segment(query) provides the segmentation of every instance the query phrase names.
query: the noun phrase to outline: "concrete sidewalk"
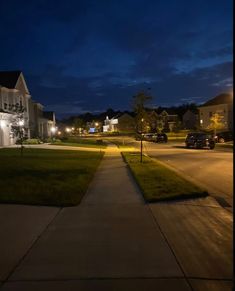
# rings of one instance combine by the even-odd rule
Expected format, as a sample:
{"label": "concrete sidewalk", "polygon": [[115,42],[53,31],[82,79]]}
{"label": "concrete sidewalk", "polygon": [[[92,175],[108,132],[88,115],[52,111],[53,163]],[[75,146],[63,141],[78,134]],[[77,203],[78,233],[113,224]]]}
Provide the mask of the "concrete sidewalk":
{"label": "concrete sidewalk", "polygon": [[[22,250],[22,256],[17,265],[11,271],[8,267],[8,274],[2,277],[3,284],[1,290],[5,291],[74,290],[141,290],[186,291],[193,290],[200,291],[219,290],[224,291],[231,290],[232,267],[232,249],[230,245],[232,233],[232,219],[228,214],[210,199],[200,201],[199,205],[192,202],[172,204],[167,203],[155,204],[150,207],[144,203],[140,192],[121,157],[119,150],[114,146],[109,148],[82,203],[78,207],[65,208],[61,210],[55,208],[54,213],[50,213],[51,217],[45,225],[44,231],[40,231],[37,239],[32,241],[31,248]],[[211,219],[208,227],[199,225],[206,223],[209,208]],[[197,222],[198,216],[194,216],[200,207],[201,220]],[[226,222],[225,229],[221,225],[221,221]]]}

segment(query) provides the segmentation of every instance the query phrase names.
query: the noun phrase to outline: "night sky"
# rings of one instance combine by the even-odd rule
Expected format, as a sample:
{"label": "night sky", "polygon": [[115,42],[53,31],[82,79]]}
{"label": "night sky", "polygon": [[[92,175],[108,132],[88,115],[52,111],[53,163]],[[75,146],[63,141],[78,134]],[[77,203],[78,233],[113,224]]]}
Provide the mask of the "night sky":
{"label": "night sky", "polygon": [[0,53],[0,70],[22,70],[33,99],[45,105],[47,110],[54,110],[59,118],[62,114],[73,115],[89,111],[95,113],[111,108],[118,110],[130,110],[132,97],[139,91],[151,88],[152,106],[168,106],[191,102],[199,104],[222,92],[232,91],[232,70],[233,52],[232,41],[232,0],[199,0],[195,1],[185,0],[107,0],[59,1],[45,0],[19,1],[2,1],[0,3],[0,34],[1,38]]}

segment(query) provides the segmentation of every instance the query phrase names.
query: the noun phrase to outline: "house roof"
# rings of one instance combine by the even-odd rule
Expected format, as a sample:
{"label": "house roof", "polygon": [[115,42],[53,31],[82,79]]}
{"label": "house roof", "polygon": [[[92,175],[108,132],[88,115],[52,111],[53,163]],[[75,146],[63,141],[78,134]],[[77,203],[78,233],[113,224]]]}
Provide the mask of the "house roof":
{"label": "house roof", "polygon": [[232,94],[228,93],[222,93],[211,99],[202,105],[200,107],[216,105],[223,104],[231,104],[233,101]]}
{"label": "house roof", "polygon": [[18,80],[19,77],[21,73],[21,71],[0,71],[0,85],[9,89],[14,89]]}

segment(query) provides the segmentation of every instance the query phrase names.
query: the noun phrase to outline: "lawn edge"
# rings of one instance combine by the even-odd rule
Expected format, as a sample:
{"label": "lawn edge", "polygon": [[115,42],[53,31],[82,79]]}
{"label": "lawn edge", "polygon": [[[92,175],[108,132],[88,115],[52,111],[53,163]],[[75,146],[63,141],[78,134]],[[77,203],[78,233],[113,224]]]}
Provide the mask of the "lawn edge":
{"label": "lawn edge", "polygon": [[[152,203],[172,201],[183,201],[189,199],[194,199],[203,198],[209,196],[209,194],[207,190],[203,190],[203,188],[201,193],[184,194],[172,197],[156,198],[153,199],[147,198],[146,198],[144,193],[145,193],[143,188],[142,187],[138,182],[137,178],[134,172],[127,161],[123,153],[123,151],[121,151],[121,155],[123,159],[126,164],[128,169],[136,183],[142,194],[145,203]],[[162,162],[156,159],[160,164],[169,170],[173,172],[181,178],[188,182],[189,183],[198,187],[199,188],[201,187],[197,185],[188,179],[184,177],[177,172],[173,170]],[[154,160],[154,159],[150,157],[148,155],[146,156],[152,160]]]}

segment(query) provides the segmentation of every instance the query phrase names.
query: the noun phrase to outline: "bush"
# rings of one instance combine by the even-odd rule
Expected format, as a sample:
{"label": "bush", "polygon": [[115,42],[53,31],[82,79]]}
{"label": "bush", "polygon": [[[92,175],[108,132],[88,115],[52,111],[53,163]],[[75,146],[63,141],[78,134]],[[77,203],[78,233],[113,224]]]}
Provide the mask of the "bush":
{"label": "bush", "polygon": [[23,141],[23,144],[40,144],[41,143],[39,139],[35,138],[31,139],[27,139]]}

